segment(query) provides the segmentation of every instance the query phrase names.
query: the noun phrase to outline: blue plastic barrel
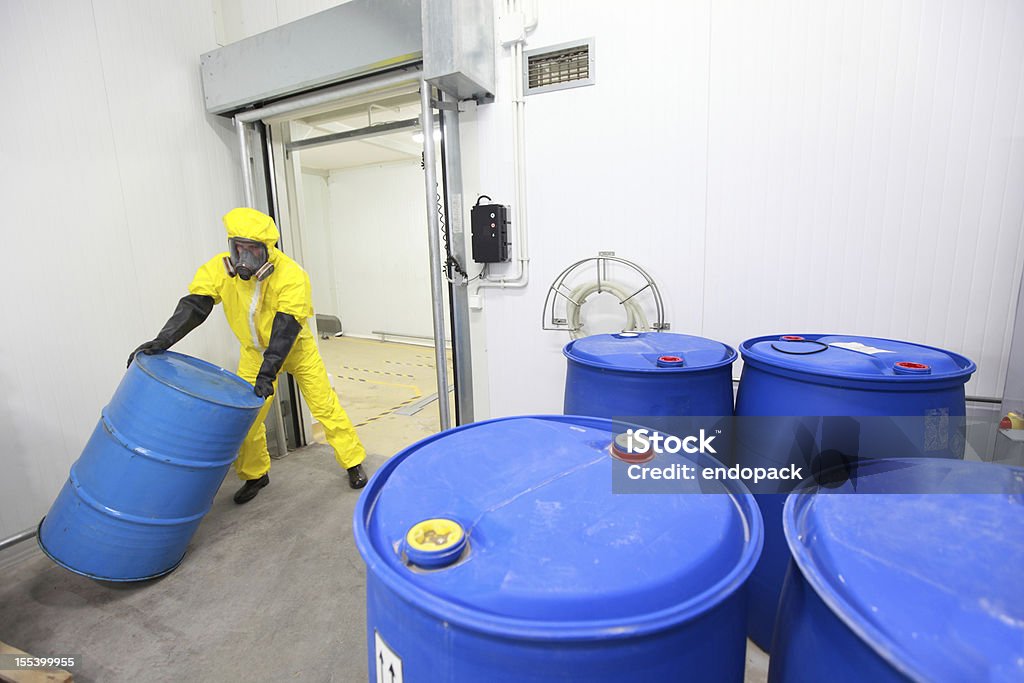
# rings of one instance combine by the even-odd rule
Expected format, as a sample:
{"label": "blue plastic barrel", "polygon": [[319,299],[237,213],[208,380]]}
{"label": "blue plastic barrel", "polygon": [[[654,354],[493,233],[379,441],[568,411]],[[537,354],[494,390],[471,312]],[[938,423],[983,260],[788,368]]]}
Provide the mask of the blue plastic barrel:
{"label": "blue plastic barrel", "polygon": [[836,489],[806,487],[788,498],[785,509],[785,534],[793,559],[783,593],[769,675],[771,683],[819,682],[901,682],[1024,681],[1024,585],[1021,580],[1024,552],[1024,469],[988,463],[948,460],[910,459],[865,465],[856,480]]}
{"label": "blue plastic barrel", "polygon": [[[860,458],[908,457],[912,456],[962,458],[966,383],[976,368],[973,362],[958,354],[920,344],[859,336],[801,334],[751,338],[740,345],[744,364],[737,396],[734,446],[737,463],[752,467],[781,467],[792,463],[804,467],[804,477],[819,469],[819,457],[829,464],[838,461],[855,462]],[[766,526],[764,551],[749,583],[749,635],[763,650],[770,650],[779,597],[789,559],[781,524],[785,495],[754,492]]]}
{"label": "blue plastic barrel", "polygon": [[704,482],[704,495],[695,481],[690,494],[612,495],[611,421],[584,417],[544,416],[507,418],[472,424],[432,436],[399,453],[376,472],[357,504],[353,520],[356,544],[367,566],[367,628],[370,681],[391,680],[392,673],[408,683],[521,683],[560,681],[617,682],[627,680],[743,681],[745,660],[743,584],[761,549],[761,523],[752,498],[741,484]]}
{"label": "blue plastic barrel", "polygon": [[71,467],[69,478],[40,526],[38,540],[43,551],[58,564],[78,574],[109,581],[139,581],[166,574],[180,563],[190,540],[202,520],[263,403],[243,379],[210,363],[172,351],[157,355],[138,354],[116,390],[79,459]]}
{"label": "blue plastic barrel", "polygon": [[568,415],[584,415],[609,418],[646,416],[732,416],[733,410],[732,365],[737,357],[736,351],[727,345],[701,337],[671,333],[625,332],[590,336],[570,342],[562,350],[568,361],[564,397],[564,413]]}

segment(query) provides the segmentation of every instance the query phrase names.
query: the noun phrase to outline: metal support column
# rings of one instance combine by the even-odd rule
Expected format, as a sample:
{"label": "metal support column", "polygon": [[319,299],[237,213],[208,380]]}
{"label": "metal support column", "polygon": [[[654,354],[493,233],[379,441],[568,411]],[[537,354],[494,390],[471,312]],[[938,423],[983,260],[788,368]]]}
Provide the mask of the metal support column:
{"label": "metal support column", "polygon": [[[444,102],[452,103],[455,108],[446,107],[441,110],[442,136],[442,162],[445,173],[444,184],[446,219],[449,246],[452,257],[465,269],[467,262],[465,247],[463,200],[463,183],[461,163],[461,149],[458,104],[456,99],[447,94],[441,94]],[[450,304],[453,346],[453,364],[456,392],[456,423],[460,425],[474,422],[474,406],[470,327],[468,300],[468,282],[458,281],[459,276],[455,273],[452,278]]]}
{"label": "metal support column", "polygon": [[437,186],[435,153],[433,136],[434,126],[433,107],[431,93],[432,87],[425,81],[421,81],[420,88],[421,110],[420,118],[423,135],[423,151],[428,237],[430,260],[432,313],[439,413],[441,430],[448,430],[451,426],[448,393],[447,361],[444,340],[445,335],[443,298],[446,294],[443,286],[439,217],[436,204]]}
{"label": "metal support column", "polygon": [[239,149],[241,164],[243,187],[245,207],[253,207],[254,201],[254,184],[251,165],[251,160],[249,140],[249,131],[250,125],[236,117],[234,123],[239,144]]}
{"label": "metal support column", "polygon": [[[249,140],[249,130],[251,125],[236,117],[234,121],[239,143],[239,150],[242,167],[243,188],[246,207],[256,208],[254,197],[255,193],[253,176],[251,164],[251,152]],[[272,405],[267,417],[272,420],[275,427],[275,442],[279,457],[288,453],[287,443],[280,403],[280,394],[275,394],[271,400]]]}

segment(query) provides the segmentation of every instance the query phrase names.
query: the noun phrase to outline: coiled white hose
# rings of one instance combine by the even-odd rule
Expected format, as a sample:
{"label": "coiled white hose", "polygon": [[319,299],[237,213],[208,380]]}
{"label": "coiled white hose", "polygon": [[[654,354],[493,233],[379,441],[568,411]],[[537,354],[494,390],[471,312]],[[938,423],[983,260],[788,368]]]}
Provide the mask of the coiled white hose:
{"label": "coiled white hose", "polygon": [[611,281],[604,281],[600,283],[594,281],[577,286],[570,294],[566,306],[567,319],[570,335],[574,340],[587,335],[580,330],[581,325],[580,320],[581,309],[588,297],[599,290],[614,295],[625,308],[627,319],[622,331],[650,331],[649,323],[641,306],[631,296],[621,284]]}

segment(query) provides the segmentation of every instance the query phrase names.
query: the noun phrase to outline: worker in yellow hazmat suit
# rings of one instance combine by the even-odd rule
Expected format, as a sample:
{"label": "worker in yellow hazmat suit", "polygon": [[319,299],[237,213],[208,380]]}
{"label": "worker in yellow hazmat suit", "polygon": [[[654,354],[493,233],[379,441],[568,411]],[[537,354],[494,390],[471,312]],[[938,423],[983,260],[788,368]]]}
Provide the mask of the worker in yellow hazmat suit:
{"label": "worker in yellow hazmat suit", "polygon": [[[347,471],[351,488],[360,489],[368,482],[362,464],[366,452],[330,383],[313,334],[306,323],[313,314],[310,279],[297,263],[277,249],[279,234],[272,218],[251,208],[235,208],[222,218],[228,234],[229,252],[217,255],[200,267],[189,287],[190,294],[180,300],[174,314],[154,340],[142,344],[130,357],[129,366],[136,353],[157,354],[171,347],[207,318],[215,304],[221,303],[229,325],[242,346],[237,374],[254,385],[254,393],[266,399],[274,394],[278,374],[282,369],[294,375],[315,419],[320,422],[339,462]],[[270,462],[264,420],[271,403],[268,399],[242,445],[234,468],[245,483],[234,496],[235,503],[249,502],[269,481]]]}

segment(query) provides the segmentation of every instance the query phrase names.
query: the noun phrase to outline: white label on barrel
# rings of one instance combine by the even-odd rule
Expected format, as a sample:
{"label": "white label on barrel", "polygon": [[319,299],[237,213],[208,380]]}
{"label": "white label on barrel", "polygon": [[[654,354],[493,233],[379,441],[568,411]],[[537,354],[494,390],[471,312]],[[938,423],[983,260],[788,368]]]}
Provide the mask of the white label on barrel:
{"label": "white label on barrel", "polygon": [[402,662],[400,658],[387,644],[381,637],[379,633],[375,629],[375,644],[376,676],[375,681],[378,683],[402,683],[403,679],[402,666]]}
{"label": "white label on barrel", "polygon": [[834,342],[829,345],[831,346],[872,355],[882,353],[896,353],[893,351],[879,348],[866,345],[860,342]]}

